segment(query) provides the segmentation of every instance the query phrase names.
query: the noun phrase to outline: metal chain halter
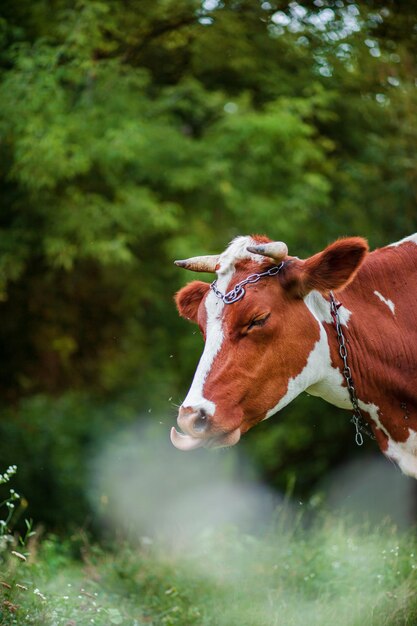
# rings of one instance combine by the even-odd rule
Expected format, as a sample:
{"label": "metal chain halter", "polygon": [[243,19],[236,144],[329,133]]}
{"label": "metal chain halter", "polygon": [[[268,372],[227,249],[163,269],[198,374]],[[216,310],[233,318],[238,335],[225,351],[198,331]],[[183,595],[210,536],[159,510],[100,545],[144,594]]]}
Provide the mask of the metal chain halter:
{"label": "metal chain halter", "polygon": [[357,446],[363,445],[363,439],[362,432],[375,441],[375,437],[367,427],[366,423],[360,410],[355,388],[352,377],[351,370],[348,363],[348,352],[338,310],[342,303],[337,303],[332,292],[330,292],[330,305],[331,313],[336,330],[339,343],[339,352],[344,364],[343,374],[345,378],[349,395],[353,408],[353,414],[351,421],[354,425],[356,430],[355,439]]}
{"label": "metal chain halter", "polygon": [[236,284],[232,290],[224,294],[217,288],[217,280],[213,281],[210,286],[216,296],[226,304],[231,304],[242,299],[245,294],[244,286],[248,284],[253,284],[258,282],[262,277],[273,276],[279,273],[285,262],[281,262],[279,266],[274,266],[264,272],[252,274],[245,279]]}

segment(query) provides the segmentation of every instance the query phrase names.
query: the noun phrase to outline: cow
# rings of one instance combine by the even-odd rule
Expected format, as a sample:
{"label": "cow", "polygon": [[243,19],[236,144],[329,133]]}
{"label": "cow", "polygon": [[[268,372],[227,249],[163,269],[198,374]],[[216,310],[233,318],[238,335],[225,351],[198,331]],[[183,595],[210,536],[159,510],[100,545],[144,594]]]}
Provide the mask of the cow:
{"label": "cow", "polygon": [[177,423],[180,430],[171,428],[171,441],[180,451],[203,447],[233,446],[250,428],[279,411],[304,391],[345,409],[355,409],[356,436],[359,444],[364,428],[359,421],[363,417],[383,453],[398,464],[403,473],[417,478],[417,233],[382,248],[369,252],[367,241],[359,236],[338,239],[320,252],[304,260],[288,255],[287,244],[256,235],[236,237],[222,254],[197,257],[175,262],[180,267],[193,271],[217,273],[214,283],[193,281],[178,291],[175,297],[179,315],[199,325],[205,344],[192,384],[178,414]]}

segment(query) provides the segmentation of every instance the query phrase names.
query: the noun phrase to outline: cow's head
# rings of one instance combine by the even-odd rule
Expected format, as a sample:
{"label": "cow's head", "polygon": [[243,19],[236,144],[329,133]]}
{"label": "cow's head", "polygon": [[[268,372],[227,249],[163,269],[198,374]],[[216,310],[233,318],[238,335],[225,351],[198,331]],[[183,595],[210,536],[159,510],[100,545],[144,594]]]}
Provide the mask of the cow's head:
{"label": "cow's head", "polygon": [[[319,370],[310,360],[320,337],[320,326],[304,300],[313,291],[326,295],[332,290],[340,289],[352,280],[367,251],[366,241],[360,238],[349,238],[338,240],[323,251],[306,260],[288,256],[286,244],[271,241],[264,237],[237,237],[220,256],[197,257],[176,262],[179,266],[196,271],[217,272],[216,289],[201,281],[191,282],[176,294],[176,303],[181,316],[198,324],[205,340],[205,346],[190,389],[179,411],[178,424],[182,432],[172,429],[171,441],[178,449],[189,450],[203,446],[210,447],[231,446],[238,442],[243,433],[284,406],[303,390],[318,382]],[[221,297],[252,274],[259,274],[278,267],[277,274],[264,276],[256,282],[245,285],[245,295],[240,299],[228,304]]]}

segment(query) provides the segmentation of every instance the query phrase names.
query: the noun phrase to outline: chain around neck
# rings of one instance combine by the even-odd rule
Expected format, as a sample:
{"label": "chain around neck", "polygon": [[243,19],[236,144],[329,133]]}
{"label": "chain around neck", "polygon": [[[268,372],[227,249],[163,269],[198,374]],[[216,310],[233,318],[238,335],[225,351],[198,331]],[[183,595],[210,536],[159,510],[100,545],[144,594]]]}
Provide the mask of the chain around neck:
{"label": "chain around neck", "polygon": [[369,429],[359,407],[359,402],[357,397],[350,367],[348,363],[348,352],[338,310],[342,304],[337,302],[332,291],[330,291],[330,308],[339,343],[339,353],[343,361],[344,367],[342,372],[345,379],[349,395],[353,409],[353,414],[351,421],[354,425],[356,430],[355,439],[357,446],[363,445],[363,439],[362,432],[375,441],[375,437]]}

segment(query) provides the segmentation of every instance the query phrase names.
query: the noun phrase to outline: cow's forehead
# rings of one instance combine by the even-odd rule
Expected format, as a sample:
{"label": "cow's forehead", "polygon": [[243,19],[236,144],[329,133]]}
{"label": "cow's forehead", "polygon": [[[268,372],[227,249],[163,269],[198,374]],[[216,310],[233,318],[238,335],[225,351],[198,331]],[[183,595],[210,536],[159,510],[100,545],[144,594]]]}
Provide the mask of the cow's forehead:
{"label": "cow's forehead", "polygon": [[[253,266],[254,263],[262,266],[265,262],[265,256],[255,254],[248,251],[247,247],[270,241],[269,239],[263,236],[255,235],[250,236],[241,236],[234,238],[227,248],[220,256],[218,262],[216,271],[217,275],[216,284],[217,288],[223,293],[227,292],[236,273],[236,265],[243,261],[247,260],[252,266],[252,271],[257,271]],[[204,303],[204,309],[201,315],[201,323],[211,329],[215,328],[215,333],[222,334],[218,324],[222,317],[225,309],[225,305],[223,301],[217,297],[213,290],[209,290]]]}
{"label": "cow's forehead", "polygon": [[257,262],[261,265],[265,261],[265,257],[252,253],[247,250],[247,246],[252,246],[269,241],[266,237],[254,236],[239,236],[232,240],[232,241],[224,252],[220,255],[217,270],[218,278],[229,279],[232,277],[236,263],[246,259]]}

